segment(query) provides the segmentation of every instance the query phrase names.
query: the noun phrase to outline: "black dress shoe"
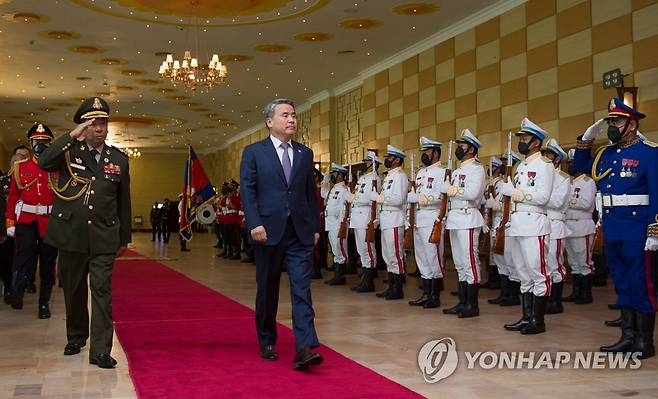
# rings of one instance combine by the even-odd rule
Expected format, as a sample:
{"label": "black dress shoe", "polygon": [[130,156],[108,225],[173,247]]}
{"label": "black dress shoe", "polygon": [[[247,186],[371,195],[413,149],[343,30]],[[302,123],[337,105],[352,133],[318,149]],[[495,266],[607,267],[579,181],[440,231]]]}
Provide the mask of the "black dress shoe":
{"label": "black dress shoe", "polygon": [[302,370],[306,369],[310,366],[315,366],[320,365],[323,361],[323,357],[319,353],[313,352],[308,347],[304,347],[297,352],[294,359],[294,363],[293,370]]}
{"label": "black dress shoe", "polygon": [[86,345],[86,341],[76,341],[72,342],[69,342],[65,347],[64,351],[64,355],[67,356],[74,355],[80,353],[81,348],[85,346]]}
{"label": "black dress shoe", "polygon": [[108,354],[98,354],[95,356],[90,358],[89,361],[90,364],[96,365],[101,368],[109,369],[113,368],[117,365],[117,361]]}
{"label": "black dress shoe", "polygon": [[31,283],[30,285],[29,283],[25,290],[29,293],[36,293],[37,291],[36,287],[34,283]]}
{"label": "black dress shoe", "polygon": [[38,318],[41,319],[48,319],[52,316],[51,315],[48,304],[40,304],[38,308]]}
{"label": "black dress shoe", "polygon": [[260,347],[260,354],[262,358],[268,360],[273,361],[278,359],[278,355],[275,349],[274,345],[265,345]]}

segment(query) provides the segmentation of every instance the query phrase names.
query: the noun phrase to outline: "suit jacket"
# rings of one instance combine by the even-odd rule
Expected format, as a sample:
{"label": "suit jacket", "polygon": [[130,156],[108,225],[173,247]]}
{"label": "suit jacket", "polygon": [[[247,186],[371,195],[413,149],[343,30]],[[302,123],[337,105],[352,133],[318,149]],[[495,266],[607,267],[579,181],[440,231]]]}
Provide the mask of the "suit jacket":
{"label": "suit jacket", "polygon": [[131,240],[131,213],[130,184],[128,156],[116,148],[105,144],[98,165],[94,163],[86,142],[71,139],[69,135],[64,135],[55,140],[39,157],[39,167],[50,172],[60,171],[56,189],[64,199],[58,196],[55,201],[45,238],[47,243],[62,250],[94,254],[106,254],[115,253],[120,246],[127,245]]}
{"label": "suit jacket", "polygon": [[313,151],[297,142],[291,142],[294,153],[290,181],[287,185],[282,166],[273,143],[269,136],[263,140],[247,146],[243,151],[240,169],[241,196],[248,232],[261,225],[266,229],[267,237],[266,245],[273,246],[280,242],[284,233],[289,213],[300,241],[305,245],[313,245],[315,233],[319,233],[319,214],[313,168]]}

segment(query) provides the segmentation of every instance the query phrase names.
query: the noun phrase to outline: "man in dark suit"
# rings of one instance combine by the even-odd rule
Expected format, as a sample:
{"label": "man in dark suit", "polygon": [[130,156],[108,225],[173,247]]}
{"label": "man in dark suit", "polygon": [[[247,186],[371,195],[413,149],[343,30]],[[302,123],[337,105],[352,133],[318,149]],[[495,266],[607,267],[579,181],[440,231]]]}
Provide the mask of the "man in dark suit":
{"label": "man in dark suit", "polygon": [[[120,256],[131,241],[131,209],[128,155],[105,142],[108,132],[109,105],[101,98],[96,97],[84,100],[74,117],[74,122],[78,124],[73,131],[58,138],[39,156],[39,167],[50,172],[59,172],[58,182],[53,187],[56,198],[46,233],[45,242],[59,249],[60,274],[63,285],[66,312],[67,344],[64,350],[64,356],[78,354],[90,336],[89,362],[102,368],[113,368],[117,363],[110,355],[112,347],[113,331],[111,302],[112,296],[112,273],[115,257]],[[92,313],[90,330],[88,307],[88,275],[91,288]]]}
{"label": "man in dark suit", "polygon": [[276,360],[278,356],[274,346],[277,338],[276,325],[280,279],[283,262],[287,265],[291,288],[292,316],[296,350],[294,369],[299,370],[321,364],[323,359],[321,355],[310,350],[319,345],[313,321],[314,317],[310,288],[313,248],[319,237],[319,214],[313,170],[313,152],[302,144],[292,141],[292,137],[297,131],[297,121],[293,101],[278,98],[264,108],[265,123],[270,132],[270,137],[246,147],[243,152],[240,170],[242,198],[247,227],[254,242],[254,254],[257,268],[256,325],[261,354],[265,360]]}

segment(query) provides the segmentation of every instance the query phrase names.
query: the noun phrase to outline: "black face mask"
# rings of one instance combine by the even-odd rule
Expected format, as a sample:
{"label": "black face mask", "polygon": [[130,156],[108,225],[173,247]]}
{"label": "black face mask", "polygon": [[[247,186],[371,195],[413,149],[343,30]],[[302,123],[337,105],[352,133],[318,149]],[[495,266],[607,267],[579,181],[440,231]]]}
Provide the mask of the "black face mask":
{"label": "black face mask", "polygon": [[461,161],[465,156],[466,154],[466,149],[465,151],[463,147],[458,147],[455,152],[455,155],[457,159]]}
{"label": "black face mask", "polygon": [[365,164],[361,166],[361,170],[362,174],[363,174],[367,173],[369,166],[368,164]]}
{"label": "black face mask", "polygon": [[520,154],[524,155],[528,155],[528,154],[530,151],[530,142],[527,143],[525,142],[520,141],[518,144],[518,150]]}
{"label": "black face mask", "polygon": [[430,156],[426,153],[423,153],[421,157],[421,161],[425,166],[429,166],[432,164],[432,160]]}
{"label": "black face mask", "polygon": [[384,163],[385,167],[389,169],[393,167],[393,160],[389,158],[386,158],[384,161]]}
{"label": "black face mask", "polygon": [[330,178],[330,180],[332,184],[336,184],[337,180],[337,176],[335,175],[331,175]]}
{"label": "black face mask", "polygon": [[618,127],[614,126],[609,126],[607,131],[607,135],[610,141],[614,144],[618,142],[626,135],[629,123],[630,123],[630,119],[627,119],[622,131]]}
{"label": "black face mask", "polygon": [[40,154],[48,148],[49,144],[48,144],[41,142],[35,142],[32,144],[32,148],[34,153],[36,157],[39,157]]}

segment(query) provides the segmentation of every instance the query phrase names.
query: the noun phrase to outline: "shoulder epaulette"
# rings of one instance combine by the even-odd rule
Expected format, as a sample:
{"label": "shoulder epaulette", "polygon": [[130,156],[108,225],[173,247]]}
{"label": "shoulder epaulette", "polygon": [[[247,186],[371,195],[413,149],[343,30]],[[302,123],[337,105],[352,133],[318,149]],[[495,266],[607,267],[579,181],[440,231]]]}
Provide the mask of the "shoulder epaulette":
{"label": "shoulder epaulette", "polygon": [[655,148],[658,147],[658,143],[653,142],[648,140],[645,140],[642,142],[648,146]]}
{"label": "shoulder epaulette", "polygon": [[541,158],[544,162],[548,163],[552,163],[552,161],[548,158],[542,155]]}
{"label": "shoulder epaulette", "polygon": [[572,178],[571,177],[570,175],[562,170],[558,170],[559,174],[568,179]]}
{"label": "shoulder epaulette", "polygon": [[121,149],[117,147],[106,143],[105,145],[109,148],[111,148],[115,150],[119,153],[126,157],[129,157],[127,153],[126,153]]}

